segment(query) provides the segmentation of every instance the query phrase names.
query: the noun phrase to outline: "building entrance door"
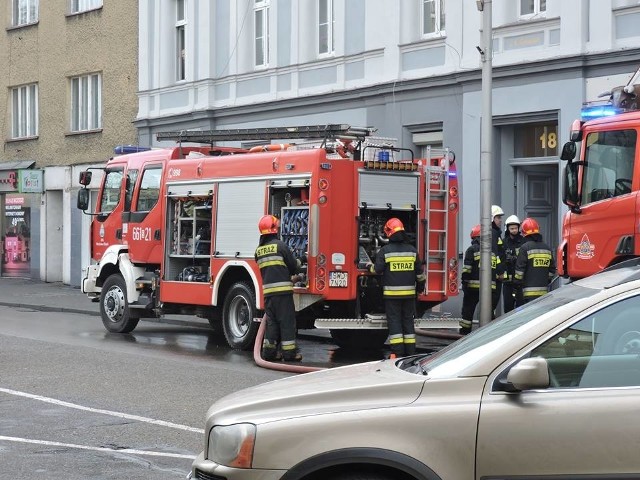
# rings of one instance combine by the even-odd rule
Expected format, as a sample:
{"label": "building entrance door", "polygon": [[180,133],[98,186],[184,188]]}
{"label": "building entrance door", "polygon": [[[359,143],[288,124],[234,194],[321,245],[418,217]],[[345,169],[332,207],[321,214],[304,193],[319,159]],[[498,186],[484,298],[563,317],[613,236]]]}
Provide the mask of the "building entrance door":
{"label": "building entrance door", "polygon": [[518,211],[524,211],[524,216],[521,220],[527,217],[531,217],[538,221],[543,239],[554,251],[559,243],[558,220],[558,166],[554,164],[543,164],[541,165],[534,165],[518,166],[516,170]]}

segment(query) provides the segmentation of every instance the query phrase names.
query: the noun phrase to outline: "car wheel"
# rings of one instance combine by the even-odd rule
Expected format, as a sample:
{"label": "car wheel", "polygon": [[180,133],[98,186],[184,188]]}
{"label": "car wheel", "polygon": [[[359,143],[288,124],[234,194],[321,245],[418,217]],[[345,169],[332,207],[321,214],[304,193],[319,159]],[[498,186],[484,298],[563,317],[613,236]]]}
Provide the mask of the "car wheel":
{"label": "car wheel", "polygon": [[344,473],[339,473],[333,476],[331,476],[329,480],[393,480],[389,476],[382,474],[371,472],[346,472]]}
{"label": "car wheel", "polygon": [[120,274],[114,274],[109,276],[102,287],[100,299],[100,310],[103,324],[108,331],[114,333],[128,333],[134,330],[139,321],[138,315],[132,315],[128,302],[126,284],[123,278]]}
{"label": "car wheel", "polygon": [[224,335],[227,342],[231,348],[239,350],[250,350],[253,346],[259,325],[259,323],[252,320],[257,316],[257,310],[255,306],[255,294],[252,287],[243,282],[239,282],[232,285],[227,294],[224,301],[222,318]]}

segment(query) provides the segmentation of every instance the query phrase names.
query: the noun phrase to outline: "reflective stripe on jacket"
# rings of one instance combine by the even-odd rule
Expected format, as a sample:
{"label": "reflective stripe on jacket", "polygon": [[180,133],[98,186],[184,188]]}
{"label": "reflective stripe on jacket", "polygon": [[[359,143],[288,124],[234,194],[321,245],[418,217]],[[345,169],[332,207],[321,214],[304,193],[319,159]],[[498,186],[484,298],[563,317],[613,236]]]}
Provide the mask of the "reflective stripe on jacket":
{"label": "reflective stripe on jacket", "polygon": [[262,292],[265,297],[273,295],[288,294],[293,293],[293,284],[290,277],[296,273],[297,263],[290,250],[287,246],[274,235],[261,235],[260,244],[256,249],[255,258],[259,266],[262,279]]}
{"label": "reflective stripe on jacket", "polygon": [[521,246],[518,254],[514,276],[514,283],[522,284],[523,296],[526,298],[533,298],[541,296],[547,293],[549,284],[555,273],[556,269],[552,250],[542,240],[540,234],[536,234],[526,237],[524,242]]}
{"label": "reflective stripe on jacket", "polygon": [[382,274],[383,292],[384,297],[388,299],[414,298],[416,295],[416,281],[423,281],[425,277],[422,273],[422,267],[415,247],[409,244],[404,242],[404,232],[399,232],[391,236],[389,243],[380,249],[376,257],[375,264],[371,267],[371,271],[375,273]]}

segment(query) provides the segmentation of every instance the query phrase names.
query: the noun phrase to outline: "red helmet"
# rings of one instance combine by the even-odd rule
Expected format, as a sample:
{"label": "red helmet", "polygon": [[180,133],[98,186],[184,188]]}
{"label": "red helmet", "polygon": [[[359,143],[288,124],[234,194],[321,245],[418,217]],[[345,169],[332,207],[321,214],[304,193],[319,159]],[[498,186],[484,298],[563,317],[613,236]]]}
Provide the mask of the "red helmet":
{"label": "red helmet", "polygon": [[471,230],[470,234],[470,238],[472,239],[480,237],[481,229],[481,225],[479,224],[477,225],[475,225]]}
{"label": "red helmet", "polygon": [[522,221],[521,228],[524,236],[526,236],[539,233],[539,224],[535,219],[531,218],[527,218]]}
{"label": "red helmet", "polygon": [[390,218],[386,223],[384,227],[384,232],[387,237],[389,237],[395,233],[399,231],[404,231],[404,227],[402,221],[397,218]]}
{"label": "red helmet", "polygon": [[261,235],[270,234],[277,234],[278,232],[280,222],[275,216],[271,215],[263,215],[259,221],[258,227]]}

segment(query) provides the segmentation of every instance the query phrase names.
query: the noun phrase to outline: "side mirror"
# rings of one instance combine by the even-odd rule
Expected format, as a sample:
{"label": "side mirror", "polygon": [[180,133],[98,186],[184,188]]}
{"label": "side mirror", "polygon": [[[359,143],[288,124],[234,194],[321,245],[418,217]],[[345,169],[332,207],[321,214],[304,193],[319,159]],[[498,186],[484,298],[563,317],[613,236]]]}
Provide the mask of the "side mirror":
{"label": "side mirror", "polygon": [[578,177],[580,164],[582,162],[572,162],[574,163],[569,163],[565,166],[562,199],[563,203],[570,207],[571,209],[578,208],[579,204]]}
{"label": "side mirror", "polygon": [[571,141],[564,144],[560,157],[561,160],[569,161],[570,162],[575,158],[577,149],[576,147],[576,143],[572,141]]}
{"label": "side mirror", "polygon": [[79,183],[84,186],[88,186],[91,182],[92,176],[92,172],[87,170],[80,172],[79,177]]}
{"label": "side mirror", "polygon": [[517,390],[541,389],[548,388],[550,384],[550,380],[548,364],[545,358],[538,357],[523,359],[511,368],[507,376],[507,382],[511,383]]}
{"label": "side mirror", "polygon": [[87,210],[89,206],[89,190],[85,188],[83,188],[78,191],[77,202],[77,208],[83,211]]}

